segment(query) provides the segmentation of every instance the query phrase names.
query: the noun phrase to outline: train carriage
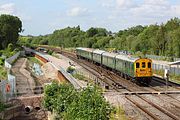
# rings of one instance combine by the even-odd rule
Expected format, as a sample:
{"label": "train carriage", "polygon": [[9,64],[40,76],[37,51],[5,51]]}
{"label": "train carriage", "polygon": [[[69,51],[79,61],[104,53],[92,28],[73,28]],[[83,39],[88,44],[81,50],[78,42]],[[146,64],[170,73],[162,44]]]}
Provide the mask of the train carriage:
{"label": "train carriage", "polygon": [[81,57],[85,59],[92,60],[93,58],[92,52],[93,54],[94,49],[88,48],[84,48],[78,47],[80,48],[76,48],[76,53],[78,58]]}
{"label": "train carriage", "polygon": [[101,50],[97,49],[98,50],[94,50],[93,53],[93,61],[99,64],[102,64],[102,54],[106,52],[106,51]]}
{"label": "train carriage", "polygon": [[102,64],[112,69],[115,69],[116,64],[115,59],[115,57],[117,54],[106,52],[102,54]]}
{"label": "train carriage", "polygon": [[116,68],[114,68],[118,71],[122,71],[121,72],[125,73],[126,76],[133,78],[136,77],[133,75],[135,75],[134,71],[135,67],[134,69],[134,63],[136,59],[130,58],[124,55],[117,55],[116,58]]}

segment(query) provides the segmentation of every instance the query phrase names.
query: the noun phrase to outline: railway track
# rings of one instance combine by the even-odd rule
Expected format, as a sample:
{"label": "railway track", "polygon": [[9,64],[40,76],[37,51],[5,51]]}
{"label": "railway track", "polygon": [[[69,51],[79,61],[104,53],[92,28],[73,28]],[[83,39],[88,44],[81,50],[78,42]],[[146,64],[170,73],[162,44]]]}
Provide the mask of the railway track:
{"label": "railway track", "polygon": [[[108,70],[104,69],[100,66],[97,66],[89,62],[82,60],[76,59],[75,54],[69,53],[64,51],[64,52],[61,51],[64,56],[68,57],[79,64],[88,71],[96,76],[97,76],[98,79],[101,80],[108,85],[118,92],[122,92],[121,90],[122,88],[126,90],[127,92],[142,91],[150,91],[145,89],[144,88],[139,86],[136,84],[119,77],[120,76]],[[164,108],[161,106],[154,103],[150,100],[143,96],[138,94],[137,94],[135,95],[134,95],[138,101],[131,97],[132,96],[126,95],[125,94],[125,98],[130,102],[135,105],[141,110],[145,113],[149,115],[152,118],[156,120],[161,119],[163,118],[159,117],[161,116],[157,117],[157,113],[158,113],[165,116],[167,117],[165,118],[177,120],[180,119],[180,116],[176,113],[175,115],[170,109],[169,111]],[[153,109],[159,112],[155,113],[153,113],[152,110],[147,109],[142,103],[144,102],[146,104],[148,104],[149,108]],[[173,105],[179,109],[180,111],[180,107],[176,105],[177,106]],[[57,49],[56,52],[58,52]],[[143,102],[138,102],[141,101]]]}

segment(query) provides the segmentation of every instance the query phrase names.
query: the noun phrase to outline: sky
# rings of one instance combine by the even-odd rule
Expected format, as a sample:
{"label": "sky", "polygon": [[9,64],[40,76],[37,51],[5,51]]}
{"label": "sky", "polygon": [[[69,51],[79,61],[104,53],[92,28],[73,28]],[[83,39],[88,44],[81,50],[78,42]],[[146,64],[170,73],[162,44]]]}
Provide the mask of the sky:
{"label": "sky", "polygon": [[23,31],[22,35],[43,35],[53,33],[54,30],[61,29],[69,26],[74,27],[80,25],[81,29],[85,31],[91,27],[101,27],[113,32],[117,32],[120,30],[126,29],[133,26],[140,25],[158,24],[165,23],[170,19],[174,17],[180,17],[180,0],[0,0],[0,14],[9,14],[17,16],[22,20],[24,32]]}

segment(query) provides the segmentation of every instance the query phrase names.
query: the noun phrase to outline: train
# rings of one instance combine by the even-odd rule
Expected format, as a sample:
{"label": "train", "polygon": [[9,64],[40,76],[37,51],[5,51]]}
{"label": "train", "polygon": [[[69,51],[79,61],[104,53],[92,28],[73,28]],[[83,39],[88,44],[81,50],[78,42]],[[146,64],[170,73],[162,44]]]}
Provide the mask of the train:
{"label": "train", "polygon": [[134,58],[126,55],[122,55],[115,53],[111,53],[103,50],[88,48],[77,47],[79,48],[76,48],[76,54],[78,59],[85,59],[99,65],[103,66],[116,72],[122,77],[129,80],[135,81],[139,83],[148,84],[151,82],[153,73],[152,70],[152,60],[148,58]]}

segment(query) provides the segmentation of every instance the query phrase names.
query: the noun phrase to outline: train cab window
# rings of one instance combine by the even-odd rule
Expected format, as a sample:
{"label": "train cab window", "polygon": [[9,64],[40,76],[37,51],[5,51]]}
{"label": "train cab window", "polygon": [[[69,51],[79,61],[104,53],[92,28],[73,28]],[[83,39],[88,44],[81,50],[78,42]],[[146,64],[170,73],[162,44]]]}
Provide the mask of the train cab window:
{"label": "train cab window", "polygon": [[139,69],[140,65],[137,61],[136,66],[137,69],[138,67]]}
{"label": "train cab window", "polygon": [[145,62],[142,62],[142,68],[145,68],[146,67]]}
{"label": "train cab window", "polygon": [[148,62],[148,68],[151,68],[151,62]]}

